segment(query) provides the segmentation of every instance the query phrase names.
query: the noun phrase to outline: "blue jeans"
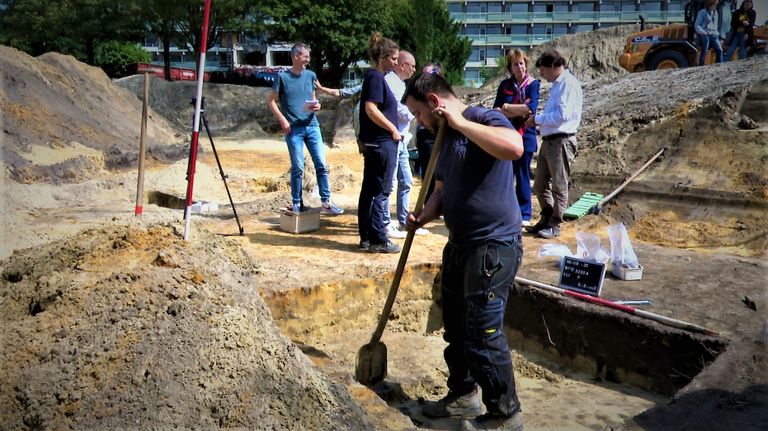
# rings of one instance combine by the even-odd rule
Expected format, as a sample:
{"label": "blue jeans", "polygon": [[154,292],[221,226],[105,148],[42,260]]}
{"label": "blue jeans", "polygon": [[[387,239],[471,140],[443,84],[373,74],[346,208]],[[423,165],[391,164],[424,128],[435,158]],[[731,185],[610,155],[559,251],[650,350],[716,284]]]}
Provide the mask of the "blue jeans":
{"label": "blue jeans", "polygon": [[530,220],[532,213],[532,200],[530,178],[531,180],[531,161],[533,156],[533,152],[525,151],[519,160],[513,160],[513,168],[516,185],[516,195],[522,216],[522,220]]}
{"label": "blue jeans", "polygon": [[291,162],[290,179],[291,193],[293,204],[302,204],[302,179],[304,167],[304,144],[306,146],[315,168],[320,197],[322,202],[330,201],[329,172],[325,157],[324,145],[319,125],[315,126],[297,127],[291,126],[291,132],[285,136]]}
{"label": "blue jeans", "polygon": [[699,65],[701,66],[705,64],[705,60],[708,50],[710,46],[714,49],[715,53],[715,63],[722,63],[723,59],[723,51],[719,39],[718,35],[699,35],[699,49],[700,47]]}
{"label": "blue jeans", "polygon": [[[408,146],[404,141],[400,141],[398,145],[397,160],[395,169],[393,173],[392,190],[397,187],[396,207],[397,214],[397,218],[401,226],[405,226],[408,214],[409,200],[409,194],[414,181],[410,167]],[[389,212],[390,202],[389,197],[385,203],[385,225],[391,223],[391,218]]]}
{"label": "blue jeans", "polygon": [[725,55],[725,60],[730,62],[734,53],[737,48],[739,49],[739,59],[745,59],[747,55],[746,48],[745,32],[737,32],[735,30],[731,38],[731,42]]}
{"label": "blue jeans", "polygon": [[365,143],[363,180],[358,205],[358,227],[361,241],[368,241],[372,244],[384,244],[388,242],[386,227],[384,223],[384,215],[389,209],[384,207],[391,190],[397,155],[397,144],[391,139],[384,139],[377,142]]}
{"label": "blue jeans", "polygon": [[449,372],[447,385],[450,391],[461,394],[471,391],[478,383],[482,390],[484,403],[489,412],[510,416],[520,410],[520,403],[516,391],[512,360],[507,341],[503,329],[505,310],[510,290],[523,256],[522,239],[518,236],[509,240],[491,240],[478,244],[458,246],[450,242],[444,248],[442,266],[442,309],[445,328],[444,338],[448,343],[444,355]]}

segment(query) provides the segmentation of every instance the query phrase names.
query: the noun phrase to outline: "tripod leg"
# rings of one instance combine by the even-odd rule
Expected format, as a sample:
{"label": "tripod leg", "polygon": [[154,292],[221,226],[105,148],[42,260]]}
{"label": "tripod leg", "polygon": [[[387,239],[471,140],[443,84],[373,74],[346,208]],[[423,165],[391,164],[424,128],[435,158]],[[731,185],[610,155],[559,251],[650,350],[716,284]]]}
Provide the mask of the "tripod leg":
{"label": "tripod leg", "polygon": [[226,180],[226,176],[224,172],[213,141],[208,125],[207,120],[204,114],[201,117],[201,118],[207,134],[219,169],[220,175],[225,186],[226,191],[235,216],[239,231],[240,236],[244,235],[244,230],[240,222],[236,209],[235,205],[232,199],[230,191]]}

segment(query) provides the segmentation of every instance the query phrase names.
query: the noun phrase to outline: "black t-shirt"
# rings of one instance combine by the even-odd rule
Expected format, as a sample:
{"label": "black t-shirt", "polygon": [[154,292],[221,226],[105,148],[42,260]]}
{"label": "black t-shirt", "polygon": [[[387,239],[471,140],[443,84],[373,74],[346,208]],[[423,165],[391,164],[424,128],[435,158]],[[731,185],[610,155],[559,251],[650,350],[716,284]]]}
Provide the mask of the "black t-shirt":
{"label": "black t-shirt", "polygon": [[359,139],[363,142],[374,142],[384,139],[391,139],[391,132],[380,127],[369,118],[365,109],[365,102],[368,101],[376,103],[379,109],[384,115],[393,125],[397,126],[397,101],[386,83],[384,76],[381,72],[376,69],[369,69],[364,75],[363,84],[360,101],[360,130]]}
{"label": "black t-shirt", "polygon": [[[515,192],[512,160],[499,160],[489,154],[455,130],[448,128],[441,148],[436,171],[436,179],[443,182],[442,199],[445,222],[450,234],[450,241],[458,245],[467,245],[491,239],[508,239],[521,233],[521,214]],[[469,107],[463,112],[463,116],[470,121],[490,126],[512,128],[508,119],[501,112],[478,107]]]}

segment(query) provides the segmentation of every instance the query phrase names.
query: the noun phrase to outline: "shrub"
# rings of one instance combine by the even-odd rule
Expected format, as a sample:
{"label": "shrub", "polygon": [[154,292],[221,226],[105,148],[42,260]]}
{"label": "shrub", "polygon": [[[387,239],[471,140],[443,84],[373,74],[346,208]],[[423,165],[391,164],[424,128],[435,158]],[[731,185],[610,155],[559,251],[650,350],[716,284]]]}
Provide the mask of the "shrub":
{"label": "shrub", "polygon": [[112,78],[119,78],[127,75],[127,66],[131,64],[140,63],[147,63],[151,61],[151,55],[140,47],[133,43],[127,42],[110,41],[97,45],[95,52],[95,64],[100,67]]}

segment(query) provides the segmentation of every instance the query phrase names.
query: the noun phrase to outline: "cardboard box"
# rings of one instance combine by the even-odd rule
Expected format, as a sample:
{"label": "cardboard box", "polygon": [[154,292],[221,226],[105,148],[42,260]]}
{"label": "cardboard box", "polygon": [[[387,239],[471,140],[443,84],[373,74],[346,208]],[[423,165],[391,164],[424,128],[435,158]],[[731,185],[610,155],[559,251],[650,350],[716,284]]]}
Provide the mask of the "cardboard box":
{"label": "cardboard box", "polygon": [[624,266],[620,264],[612,263],[612,269],[611,271],[613,275],[623,280],[638,280],[642,279],[643,271],[643,266],[639,264],[639,268],[629,268]]}
{"label": "cardboard box", "polygon": [[280,229],[284,231],[296,234],[313,231],[319,229],[320,211],[319,209],[308,209],[297,214],[291,211],[285,209],[281,211],[280,220]]}

